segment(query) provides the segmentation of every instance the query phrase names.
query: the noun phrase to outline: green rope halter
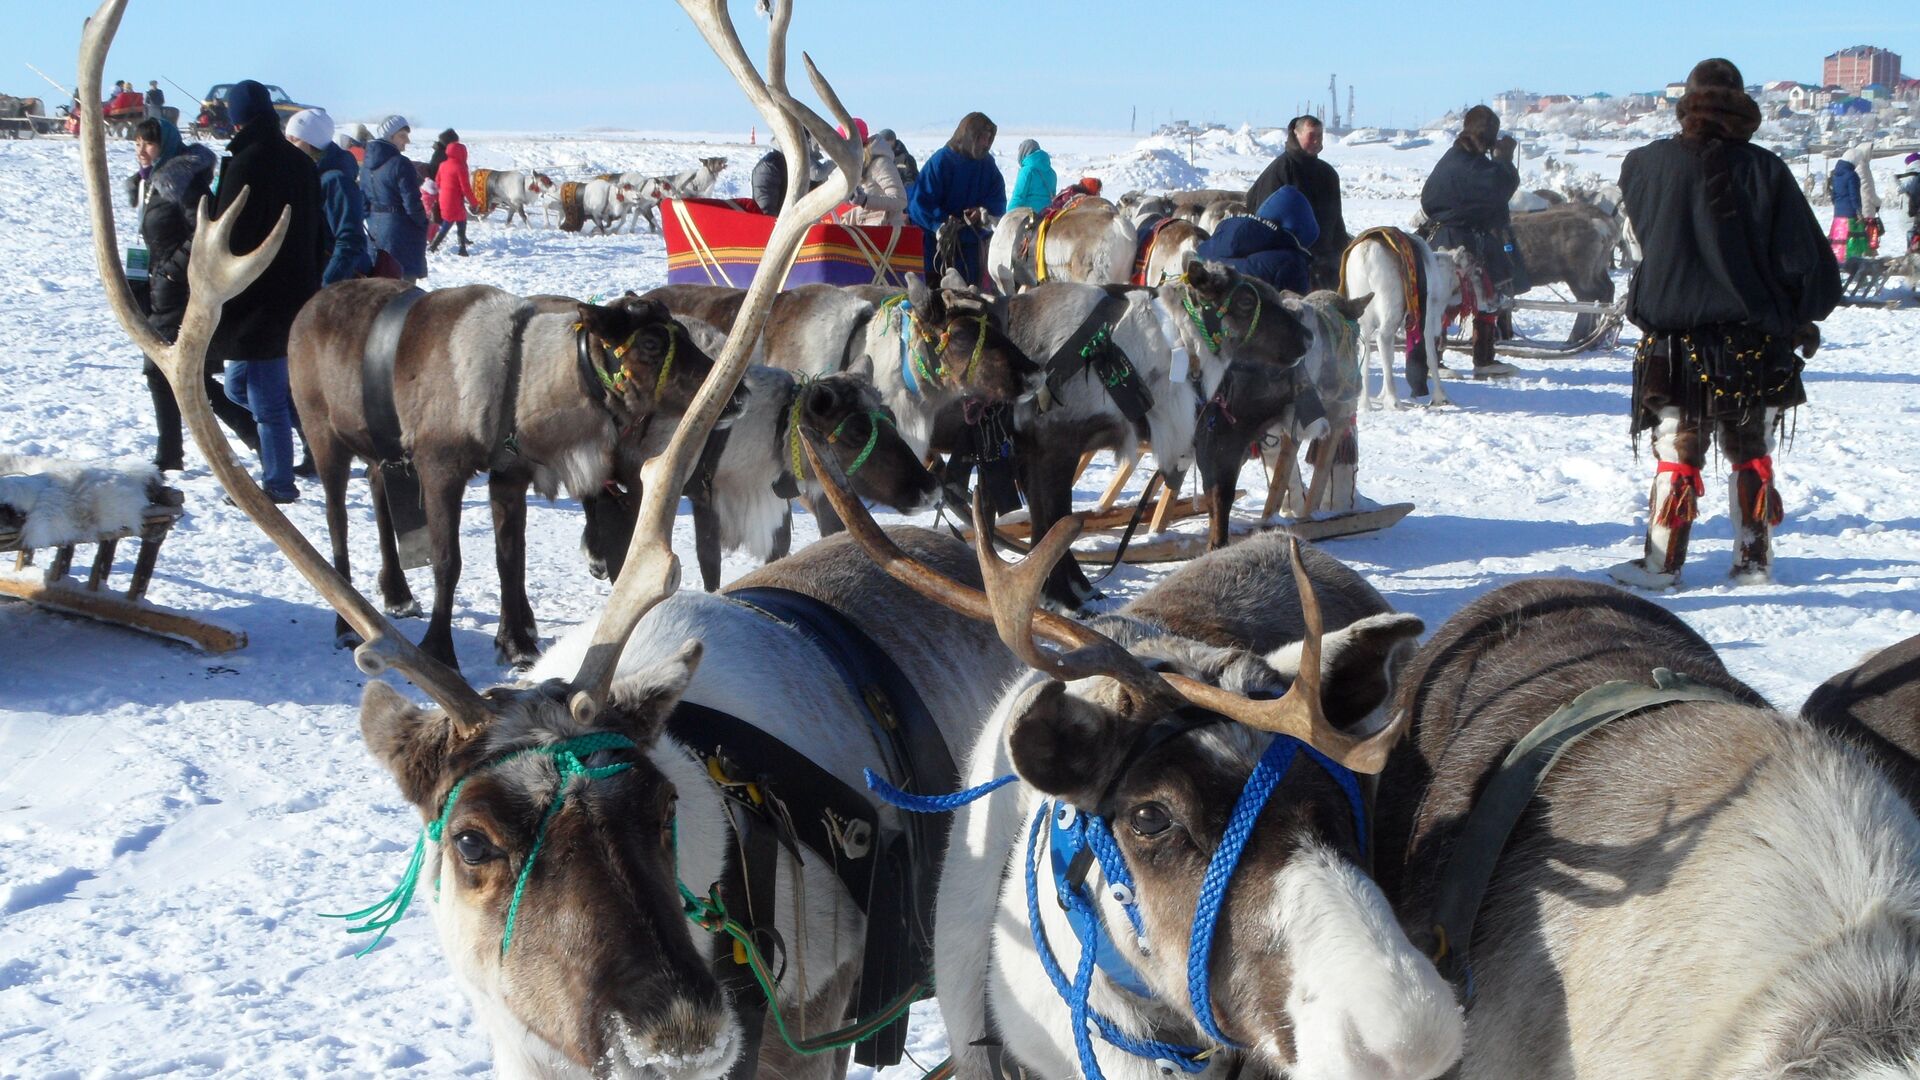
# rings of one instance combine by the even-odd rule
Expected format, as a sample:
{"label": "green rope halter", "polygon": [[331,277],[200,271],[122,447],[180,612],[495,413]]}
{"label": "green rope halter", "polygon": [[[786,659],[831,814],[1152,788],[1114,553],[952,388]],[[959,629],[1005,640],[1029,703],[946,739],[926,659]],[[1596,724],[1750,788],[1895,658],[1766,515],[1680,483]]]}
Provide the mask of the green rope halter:
{"label": "green rope halter", "polygon": [[1210,305],[1202,306],[1195,303],[1191,285],[1182,288],[1182,304],[1189,318],[1214,355],[1219,355],[1221,348],[1221,332],[1209,325],[1205,315],[1212,314],[1217,321],[1220,315],[1219,309]]}
{"label": "green rope halter", "polygon": [[603,779],[632,767],[632,761],[590,768],[581,759],[601,750],[639,750],[628,737],[610,732],[597,732],[548,745],[514,750],[483,764],[464,775],[451,787],[439,816],[421,830],[401,881],[384,900],[358,911],[344,914],[325,914],[321,917],[364,921],[347,929],[349,933],[378,932],[372,943],[355,955],[363,956],[375,949],[387,931],[403,917],[415,892],[423,866],[426,841],[440,844],[459,795],[473,776],[527,756],[551,757],[559,774],[554,796],[541,819],[539,829],[518,875],[506,919],[501,945],[501,956],[508,954],[518,913],[532,868],[543,846],[549,825],[566,803],[573,778]]}

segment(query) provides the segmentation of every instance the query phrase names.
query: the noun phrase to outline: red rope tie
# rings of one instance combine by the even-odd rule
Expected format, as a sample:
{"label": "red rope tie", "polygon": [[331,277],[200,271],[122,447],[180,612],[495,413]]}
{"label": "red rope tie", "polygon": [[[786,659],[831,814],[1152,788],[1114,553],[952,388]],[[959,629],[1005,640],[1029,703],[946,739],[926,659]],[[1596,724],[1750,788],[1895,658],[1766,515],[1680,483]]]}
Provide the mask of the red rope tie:
{"label": "red rope tie", "polygon": [[1654,523],[1670,529],[1690,524],[1698,518],[1698,498],[1705,492],[1700,468],[1682,462],[1661,460],[1657,465],[1657,474],[1672,474],[1674,479],[1671,489],[1655,514]]}
{"label": "red rope tie", "polygon": [[1761,483],[1749,511],[1752,520],[1763,520],[1770,526],[1780,526],[1784,517],[1784,509],[1776,487],[1773,466],[1770,456],[1764,455],[1745,462],[1736,463],[1732,467],[1735,472],[1753,472]]}

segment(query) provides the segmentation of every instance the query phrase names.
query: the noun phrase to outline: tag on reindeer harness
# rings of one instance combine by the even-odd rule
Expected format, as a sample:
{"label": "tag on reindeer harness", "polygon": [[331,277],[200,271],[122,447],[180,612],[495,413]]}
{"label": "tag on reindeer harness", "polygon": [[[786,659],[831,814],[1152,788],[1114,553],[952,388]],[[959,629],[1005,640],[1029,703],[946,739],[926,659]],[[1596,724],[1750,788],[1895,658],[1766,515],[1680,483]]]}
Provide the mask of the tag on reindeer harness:
{"label": "tag on reindeer harness", "polygon": [[125,267],[125,277],[130,281],[145,281],[149,279],[150,256],[147,248],[131,247],[126,250]]}
{"label": "tag on reindeer harness", "polygon": [[1169,374],[1170,381],[1174,384],[1186,381],[1190,376],[1190,354],[1179,331],[1177,322],[1156,299],[1150,305],[1161,334],[1170,349],[1171,360]]}

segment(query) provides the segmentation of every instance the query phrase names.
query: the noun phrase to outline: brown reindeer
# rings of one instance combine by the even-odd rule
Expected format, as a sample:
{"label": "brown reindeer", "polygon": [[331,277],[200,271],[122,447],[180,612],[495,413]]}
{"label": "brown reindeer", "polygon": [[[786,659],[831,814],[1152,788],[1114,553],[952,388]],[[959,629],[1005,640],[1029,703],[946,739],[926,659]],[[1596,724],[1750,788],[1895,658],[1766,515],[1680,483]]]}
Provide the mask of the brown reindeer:
{"label": "brown reindeer", "polygon": [[1133,229],[1116,205],[1096,196],[1085,196],[1047,217],[1028,208],[1015,208],[1003,216],[995,226],[988,250],[988,271],[1000,295],[1010,296],[1020,289],[1051,280],[1098,284],[1123,284],[1131,280],[1135,246]]}
{"label": "brown reindeer", "polygon": [[[1576,301],[1612,303],[1615,289],[1610,273],[1615,249],[1621,239],[1621,220],[1588,202],[1573,201],[1537,212],[1512,215],[1514,244],[1526,266],[1530,280],[1535,286],[1559,282],[1567,284]],[[1591,337],[1597,316],[1583,313],[1577,317],[1568,340],[1579,342]]]}
{"label": "brown reindeer", "polygon": [[[430,292],[408,313],[394,352],[392,400],[404,449],[418,483],[432,555],[436,596],[422,648],[444,663],[457,667],[451,636],[452,601],[461,566],[457,525],[468,479],[487,473],[503,604],[495,651],[502,664],[528,664],[538,653],[536,626],[525,587],[525,500],[529,487],[552,499],[561,488],[584,500],[596,499],[610,483],[636,484],[642,440],[657,417],[666,428],[683,412],[712,362],[660,306],[628,296],[606,307],[578,304],[556,312],[486,285]],[[363,393],[363,357],[376,316],[408,286],[381,278],[336,283],[311,299],[292,325],[289,348],[292,391],[325,493],[335,568],[349,575],[345,489],[352,460],[367,461],[383,555],[379,583],[389,615],[419,614],[400,567],[381,463],[382,453]]]}
{"label": "brown reindeer", "polygon": [[[1727,673],[1711,646],[1663,607],[1593,582],[1541,580],[1510,585],[1478,598],[1443,625],[1405,669],[1396,709],[1413,727],[1379,783],[1377,875],[1410,931],[1469,980],[1466,1051],[1457,1075],[1466,1079],[1678,1076],[1719,1080],[1912,1077],[1920,1053],[1920,818],[1885,769],[1832,732],[1770,710],[1760,696]],[[1687,677],[1694,700],[1654,699],[1563,749],[1489,865],[1485,887],[1457,941],[1434,933],[1444,881],[1466,833],[1467,814],[1521,737],[1583,692],[1652,691],[1658,668]]]}
{"label": "brown reindeer", "polygon": [[1911,801],[1920,808],[1920,634],[1876,652],[1851,669],[1835,675],[1813,691],[1801,708],[1802,717],[1862,746],[1899,781]]}
{"label": "brown reindeer", "polygon": [[[507,1077],[718,1080],[760,1034],[746,1031],[716,972],[735,978],[741,968],[687,917],[681,881],[704,888],[726,875],[725,853],[739,846],[722,788],[692,755],[712,752],[706,731],[678,738],[665,732],[681,696],[763,726],[852,784],[873,737],[860,690],[819,675],[833,663],[811,639],[733,602],[696,593],[671,598],[681,577],[671,546],[673,516],[701,449],[731,398],[783,267],[812,223],[846,196],[859,169],[859,148],[789,94],[783,81],[788,5],[774,2],[769,37],[771,81],[746,58],[724,3],[685,0],[686,10],[782,140],[798,146],[802,124],[836,164],[835,174],[776,221],[760,272],[731,336],[665,450],[642,466],[641,524],[602,618],[565,650],[579,664],[570,677],[476,693],[455,671],[411,644],[308,543],[233,458],[202,395],[183,395],[183,417],[221,484],[363,639],[354,656],[364,672],[401,671],[440,705],[423,710],[376,681],[362,702],[362,731],[424,823],[416,874],[454,969],[495,1043],[497,1073]],[[1013,664],[984,631],[890,587],[849,545],[828,543],[758,582],[807,593],[839,609],[883,645],[920,688],[949,742],[962,743]],[[82,142],[96,257],[114,315],[176,387],[198,387],[220,307],[259,275],[284,241],[286,217],[257,252],[229,254],[232,216],[202,223],[190,272],[193,300],[171,347],[146,328],[119,268],[103,137],[95,127]],[[774,988],[771,1006],[813,1032],[844,1017],[859,971],[860,909],[823,858],[785,859],[768,934],[814,956],[813,976],[800,964]],[[81,92],[98,97],[104,58],[127,0],[104,0],[82,40]],[[771,1036],[754,1062],[772,1075],[825,1078],[845,1071],[845,1056],[829,1054],[794,1061]],[[900,540],[934,565],[964,562],[953,543],[913,530]],[[816,71],[815,87],[841,125],[853,129],[852,117]],[[723,885],[718,895],[737,919],[747,906]]]}

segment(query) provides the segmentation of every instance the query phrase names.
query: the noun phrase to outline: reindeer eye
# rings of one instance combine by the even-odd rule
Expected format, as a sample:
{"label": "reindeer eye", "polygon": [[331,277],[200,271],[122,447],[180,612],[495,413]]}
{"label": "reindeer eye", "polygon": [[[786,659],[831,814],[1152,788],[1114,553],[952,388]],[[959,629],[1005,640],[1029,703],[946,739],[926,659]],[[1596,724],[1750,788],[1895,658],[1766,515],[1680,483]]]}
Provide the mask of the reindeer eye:
{"label": "reindeer eye", "polygon": [[470,830],[459,833],[454,839],[455,848],[464,862],[470,865],[477,865],[500,857],[502,853],[485,835],[477,831]]}
{"label": "reindeer eye", "polygon": [[1172,825],[1172,819],[1166,807],[1160,803],[1150,802],[1134,807],[1128,814],[1128,824],[1136,834],[1143,837],[1152,837],[1165,833]]}

